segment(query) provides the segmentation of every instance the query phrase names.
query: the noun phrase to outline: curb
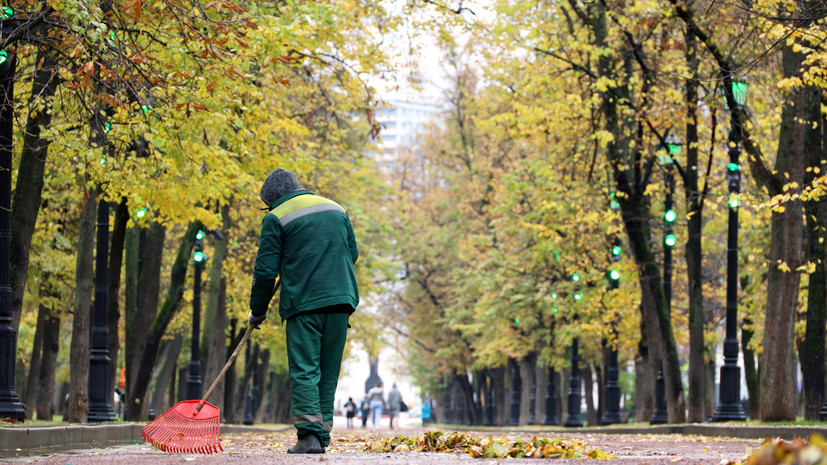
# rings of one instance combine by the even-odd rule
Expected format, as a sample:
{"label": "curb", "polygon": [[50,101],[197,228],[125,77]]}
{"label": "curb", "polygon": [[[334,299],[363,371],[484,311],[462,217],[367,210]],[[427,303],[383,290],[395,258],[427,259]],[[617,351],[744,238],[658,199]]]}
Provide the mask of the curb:
{"label": "curb", "polygon": [[[742,439],[753,439],[780,438],[786,440],[791,440],[797,438],[807,438],[813,434],[819,434],[827,439],[827,427],[811,426],[758,426],[734,425],[683,424],[642,427],[599,427],[577,428],[508,428],[506,431],[537,434],[560,433],[570,434],[574,433],[591,434],[626,434],[630,435],[645,434],[658,434],[667,435],[671,434],[694,435],[717,437],[726,437]],[[473,428],[458,428],[463,430],[483,432],[492,430],[472,427]],[[443,425],[443,427],[457,427],[463,425]]]}
{"label": "curb", "polygon": [[[26,456],[44,449],[84,447],[95,446],[109,446],[113,443],[128,442],[143,442],[141,431],[144,424],[135,423],[119,424],[77,425],[27,428],[23,427],[0,427],[0,457]],[[264,428],[240,425],[220,425],[221,435],[230,434],[272,432],[286,430],[288,426],[276,428]]]}
{"label": "curb", "polygon": [[6,427],[0,427],[0,450],[9,451],[17,451],[56,446],[64,446],[105,442],[139,440],[141,439],[141,424],[118,424],[116,425],[99,425],[40,427],[36,428]]}

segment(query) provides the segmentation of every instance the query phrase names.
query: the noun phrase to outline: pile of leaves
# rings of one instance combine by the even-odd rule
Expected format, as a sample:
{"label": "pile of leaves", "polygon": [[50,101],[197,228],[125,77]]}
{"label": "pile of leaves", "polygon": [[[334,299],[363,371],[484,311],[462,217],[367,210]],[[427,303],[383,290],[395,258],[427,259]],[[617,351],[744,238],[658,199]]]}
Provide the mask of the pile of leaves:
{"label": "pile of leaves", "polygon": [[827,442],[821,435],[813,434],[808,441],[798,438],[788,442],[778,438],[774,439],[767,439],[758,450],[749,455],[746,460],[746,465],[800,464],[804,465],[817,464],[827,464]]}
{"label": "pile of leaves", "polygon": [[475,458],[501,458],[505,457],[522,458],[586,458],[601,459],[614,458],[601,450],[587,448],[587,443],[569,440],[540,438],[534,436],[531,441],[499,439],[488,438],[478,439],[463,433],[447,433],[437,430],[428,432],[416,438],[404,436],[383,439],[365,444],[364,450],[377,453],[396,452],[466,452]]}

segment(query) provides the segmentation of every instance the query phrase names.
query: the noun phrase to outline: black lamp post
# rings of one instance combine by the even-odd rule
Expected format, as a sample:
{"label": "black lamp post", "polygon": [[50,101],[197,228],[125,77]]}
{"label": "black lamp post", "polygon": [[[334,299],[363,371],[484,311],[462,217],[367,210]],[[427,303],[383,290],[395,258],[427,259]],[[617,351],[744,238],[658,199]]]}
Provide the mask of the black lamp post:
{"label": "black lamp post", "polygon": [[[737,244],[738,230],[738,213],[740,185],[740,175],[739,156],[741,151],[740,135],[733,120],[729,136],[729,153],[730,161],[727,166],[726,176],[728,184],[729,196],[728,236],[727,245],[727,279],[726,334],[723,346],[724,363],[720,369],[719,403],[712,421],[742,421],[747,418],[740,402],[740,367],[738,366],[737,313],[738,274],[737,270],[738,252]],[[733,80],[731,90],[736,104],[740,110],[744,108],[748,88],[746,82]]]}
{"label": "black lamp post", "polygon": [[582,427],[582,421],[580,413],[581,407],[581,383],[578,364],[579,358],[578,347],[579,341],[579,337],[574,337],[572,341],[571,352],[571,368],[570,383],[568,397],[568,410],[564,425],[567,427]]}
{"label": "black lamp post", "polygon": [[[666,146],[658,153],[659,163],[664,167],[666,192],[664,203],[664,214],[663,218],[664,230],[664,254],[663,287],[667,307],[667,311],[671,311],[672,285],[672,249],[676,244],[677,240],[673,232],[673,228],[677,215],[673,207],[674,174],[673,173],[674,159],[680,155],[682,143],[676,136],[668,135],[664,141]],[[660,424],[668,422],[668,415],[666,410],[665,393],[665,380],[663,374],[662,360],[659,359],[655,393],[655,409],[650,419],[650,424]]]}
{"label": "black lamp post", "polygon": [[191,360],[189,366],[189,375],[187,383],[187,398],[191,400],[196,400],[201,398],[202,390],[202,384],[200,374],[201,367],[199,349],[200,321],[201,287],[201,275],[204,265],[208,258],[203,251],[203,242],[204,234],[203,230],[199,230],[196,237],[195,250],[193,257],[194,265],[193,314],[191,344]]}
{"label": "black lamp post", "polygon": [[487,376],[489,382],[484,382],[485,388],[485,403],[484,407],[485,415],[485,426],[494,426],[494,400],[493,395],[494,385],[493,387],[494,381],[491,376]]}
{"label": "black lamp post", "polygon": [[98,202],[97,221],[97,228],[95,280],[94,323],[91,331],[90,352],[90,364],[88,378],[89,400],[88,421],[93,422],[114,421],[116,417],[112,405],[112,391],[110,383],[109,331],[107,323],[108,266],[109,230],[109,203],[102,199]]}
{"label": "black lamp post", "polygon": [[[613,344],[610,349],[609,356],[608,365],[606,373],[606,408],[600,423],[605,425],[621,423],[620,410],[620,403],[621,391],[619,383],[618,355],[616,346]],[[615,268],[611,268],[608,273],[609,290],[619,289],[619,284],[620,274]],[[620,239],[614,236],[611,246],[611,261],[616,262],[620,260],[621,250]],[[616,335],[615,321],[612,321],[612,333]]]}
{"label": "black lamp post", "polygon": [[[17,332],[12,326],[12,290],[10,280],[10,238],[11,184],[13,133],[13,90],[16,58],[5,50],[0,50],[0,418],[17,420],[21,422],[25,420],[25,405],[20,401],[15,388],[15,369]],[[8,15],[4,6],[0,19],[7,20],[14,14]],[[4,36],[6,32],[7,22],[1,21]]]}
{"label": "black lamp post", "polygon": [[520,394],[522,382],[521,377],[519,363],[517,359],[509,358],[509,365],[512,371],[512,396],[509,419],[506,424],[509,426],[515,426],[519,425],[520,405]]}
{"label": "black lamp post", "polygon": [[657,361],[658,370],[656,382],[655,397],[655,408],[649,422],[652,424],[663,424],[668,422],[668,414],[666,409],[665,394],[665,381],[662,368],[662,362],[659,358]]}
{"label": "black lamp post", "polygon": [[557,375],[553,366],[550,365],[548,369],[548,378],[546,386],[546,391],[544,417],[542,421],[542,425],[558,425],[559,421],[556,407],[558,399],[556,392],[557,389],[555,379]]}
{"label": "black lamp post", "polygon": [[[550,364],[548,368],[548,377],[546,387],[545,405],[544,416],[542,423],[544,425],[558,425],[559,421],[557,413],[557,405],[559,401],[557,375],[553,365]],[[553,334],[555,318],[559,310],[555,305],[552,309],[552,314],[550,330],[550,334]],[[552,299],[556,300],[559,294],[552,292]]]}
{"label": "black lamp post", "polygon": [[[581,380],[579,374],[579,337],[574,337],[572,341],[571,352],[571,369],[569,390],[568,397],[568,407],[567,416],[564,422],[564,426],[569,427],[582,427],[583,424],[580,413],[581,407]],[[583,294],[579,291],[579,287],[575,286],[574,295],[575,302],[583,298]],[[572,275],[572,282],[578,283],[580,278],[577,272]]]}

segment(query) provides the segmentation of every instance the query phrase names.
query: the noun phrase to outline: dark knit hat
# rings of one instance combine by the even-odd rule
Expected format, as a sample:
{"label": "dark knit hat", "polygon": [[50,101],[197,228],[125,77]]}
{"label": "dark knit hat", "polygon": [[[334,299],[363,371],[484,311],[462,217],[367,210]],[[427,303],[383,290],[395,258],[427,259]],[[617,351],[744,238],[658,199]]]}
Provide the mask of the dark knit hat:
{"label": "dark knit hat", "polygon": [[303,190],[294,173],[283,169],[277,169],[269,173],[262,186],[260,192],[260,197],[265,204],[269,207],[277,200],[283,196],[292,192]]}

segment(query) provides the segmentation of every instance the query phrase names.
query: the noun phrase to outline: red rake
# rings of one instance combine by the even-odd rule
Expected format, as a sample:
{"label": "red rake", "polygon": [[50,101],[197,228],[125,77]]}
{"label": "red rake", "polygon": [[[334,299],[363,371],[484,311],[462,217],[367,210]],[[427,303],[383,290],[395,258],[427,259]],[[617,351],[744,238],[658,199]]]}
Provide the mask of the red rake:
{"label": "red rake", "polygon": [[142,435],[145,441],[160,450],[171,453],[201,453],[205,454],[216,453],[224,450],[221,446],[219,433],[220,413],[218,408],[206,401],[220,382],[246,342],[255,326],[251,325],[234,351],[222,370],[205,395],[201,400],[186,400],[178,403],[159,417],[142,428]]}

